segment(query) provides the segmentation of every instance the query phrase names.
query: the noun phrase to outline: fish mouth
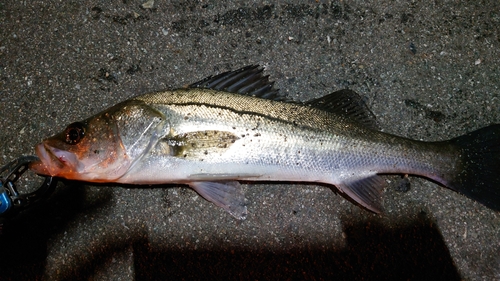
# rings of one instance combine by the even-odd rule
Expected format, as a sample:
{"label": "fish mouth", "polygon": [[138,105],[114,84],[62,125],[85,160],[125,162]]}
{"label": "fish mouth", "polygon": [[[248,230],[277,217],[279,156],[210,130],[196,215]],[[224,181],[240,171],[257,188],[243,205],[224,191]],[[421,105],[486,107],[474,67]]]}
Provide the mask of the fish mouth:
{"label": "fish mouth", "polygon": [[31,163],[29,167],[31,170],[40,175],[53,176],[61,176],[66,177],[65,174],[71,173],[77,171],[77,165],[78,161],[75,155],[69,152],[51,147],[43,143],[39,143],[35,148],[36,155],[38,156],[40,160]]}

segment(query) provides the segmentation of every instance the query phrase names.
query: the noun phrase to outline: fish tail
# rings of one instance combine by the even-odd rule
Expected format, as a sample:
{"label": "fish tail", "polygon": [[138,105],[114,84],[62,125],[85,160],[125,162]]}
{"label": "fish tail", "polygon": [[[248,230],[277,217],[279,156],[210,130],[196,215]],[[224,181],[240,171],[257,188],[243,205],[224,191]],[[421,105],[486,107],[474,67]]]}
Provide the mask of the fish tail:
{"label": "fish tail", "polygon": [[495,124],[447,141],[459,148],[461,161],[460,162],[460,168],[458,174],[452,175],[448,181],[448,187],[494,210],[500,211],[500,124]]}

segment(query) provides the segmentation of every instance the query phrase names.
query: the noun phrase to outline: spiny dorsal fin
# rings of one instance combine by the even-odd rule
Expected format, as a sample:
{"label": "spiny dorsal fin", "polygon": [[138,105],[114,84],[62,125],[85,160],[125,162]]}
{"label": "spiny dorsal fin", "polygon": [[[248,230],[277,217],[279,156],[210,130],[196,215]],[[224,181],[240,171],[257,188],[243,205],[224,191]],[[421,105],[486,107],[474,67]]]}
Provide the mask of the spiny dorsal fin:
{"label": "spiny dorsal fin", "polygon": [[225,72],[214,76],[210,76],[189,86],[189,88],[202,88],[228,92],[258,97],[272,100],[285,101],[285,97],[279,94],[278,90],[273,88],[274,82],[268,80],[268,75],[264,76],[262,75],[263,69],[258,66],[260,65],[250,65],[245,67],[244,67],[237,70]]}
{"label": "spiny dorsal fin", "polygon": [[361,97],[354,91],[347,89],[343,89],[330,94],[323,97],[306,102],[305,104],[318,109],[341,115],[356,123],[372,129],[377,129],[377,125],[374,114],[369,109]]}

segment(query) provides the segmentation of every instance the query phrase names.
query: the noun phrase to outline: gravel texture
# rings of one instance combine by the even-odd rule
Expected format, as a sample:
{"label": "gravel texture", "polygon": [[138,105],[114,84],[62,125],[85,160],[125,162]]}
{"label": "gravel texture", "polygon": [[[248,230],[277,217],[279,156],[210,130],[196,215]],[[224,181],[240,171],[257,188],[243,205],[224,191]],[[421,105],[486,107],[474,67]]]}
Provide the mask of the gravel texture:
{"label": "gravel texture", "polygon": [[[4,164],[21,155],[33,154],[36,142],[63,129],[67,124],[87,117],[132,96],[151,91],[181,87],[210,75],[252,64],[262,64],[279,89],[294,99],[302,101],[322,96],[336,90],[350,88],[364,97],[384,131],[412,138],[430,141],[447,139],[500,121],[500,2],[496,1],[358,1],[202,1],[189,0],[169,1],[7,1],[0,2],[0,162]],[[48,201],[5,223],[0,238],[0,280],[170,280],[198,278],[256,280],[302,279],[307,280],[337,279],[356,280],[500,280],[500,214],[425,179],[410,177],[411,189],[405,192],[398,188],[400,176],[387,176],[390,186],[384,193],[385,214],[376,215],[354,205],[335,193],[332,187],[301,184],[245,184],[249,213],[247,221],[238,221],[200,197],[189,188],[172,186],[162,188],[92,185],[71,182],[60,183],[56,192]]]}

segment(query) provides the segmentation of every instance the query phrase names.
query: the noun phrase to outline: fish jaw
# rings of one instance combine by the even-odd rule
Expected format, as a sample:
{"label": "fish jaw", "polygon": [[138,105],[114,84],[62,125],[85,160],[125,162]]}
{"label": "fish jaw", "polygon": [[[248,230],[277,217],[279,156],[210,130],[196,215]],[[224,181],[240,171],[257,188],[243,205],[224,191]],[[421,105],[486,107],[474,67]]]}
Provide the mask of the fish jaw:
{"label": "fish jaw", "polygon": [[131,164],[130,160],[125,154],[115,153],[115,154],[123,156],[115,161],[93,161],[96,159],[79,159],[78,155],[72,152],[56,148],[45,143],[41,143],[35,146],[36,155],[41,159],[30,164],[30,169],[38,174],[63,178],[71,180],[77,180],[91,182],[98,182],[103,183],[110,182],[114,182],[126,173]]}
{"label": "fish jaw", "polygon": [[55,148],[49,146],[43,143],[39,143],[35,148],[36,153],[40,160],[34,162],[30,165],[30,169],[36,173],[41,175],[62,177],[66,178],[71,179],[75,178],[75,175],[80,174],[83,169],[83,165],[77,158],[73,153]]}

